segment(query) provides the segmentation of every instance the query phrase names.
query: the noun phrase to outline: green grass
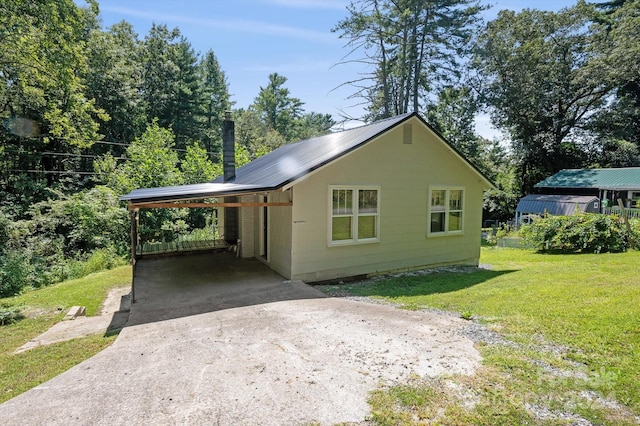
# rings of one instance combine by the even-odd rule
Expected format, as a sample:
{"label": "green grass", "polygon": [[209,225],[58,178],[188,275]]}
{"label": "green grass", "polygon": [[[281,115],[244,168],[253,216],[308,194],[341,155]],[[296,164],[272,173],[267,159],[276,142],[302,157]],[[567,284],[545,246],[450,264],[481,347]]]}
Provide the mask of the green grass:
{"label": "green grass", "polygon": [[107,271],[97,273],[78,279],[27,292],[15,297],[0,299],[0,309],[18,309],[27,317],[10,325],[0,326],[0,403],[16,396],[46,381],[99,352],[113,342],[115,335],[109,336],[97,335],[37,348],[18,354],[12,354],[16,349],[45,331],[60,320],[71,306],[77,305],[87,307],[87,315],[95,315],[110,289],[129,285],[131,278],[131,269],[128,265]]}
{"label": "green grass", "polygon": [[[375,420],[380,424],[406,423],[401,417],[435,419],[444,424],[572,424],[555,415],[542,420],[526,408],[528,404],[546,409],[553,413],[570,413],[598,424],[636,424],[640,415],[640,252],[588,255],[545,255],[526,250],[483,248],[481,263],[491,265],[491,269],[456,273],[446,272],[417,276],[393,278],[366,284],[353,284],[339,287],[341,292],[388,299],[408,309],[435,308],[456,312],[466,318],[477,318],[515,344],[511,345],[479,344],[485,363],[476,376],[448,378],[454,382],[453,387],[474,396],[473,408],[464,408],[465,400],[448,392],[440,379],[401,389],[395,387],[374,393],[371,400]],[[407,405],[395,393],[408,393],[408,388],[419,394],[432,393],[427,404]],[[619,406],[608,405],[584,395],[595,395],[618,402]]]}

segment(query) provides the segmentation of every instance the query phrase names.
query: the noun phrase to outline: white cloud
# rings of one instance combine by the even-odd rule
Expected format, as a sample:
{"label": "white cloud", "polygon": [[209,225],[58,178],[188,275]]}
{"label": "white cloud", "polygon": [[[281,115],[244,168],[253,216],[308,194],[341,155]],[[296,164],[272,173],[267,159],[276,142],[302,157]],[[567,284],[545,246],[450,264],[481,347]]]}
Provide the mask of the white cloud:
{"label": "white cloud", "polygon": [[336,37],[329,32],[312,30],[296,27],[276,25],[265,22],[252,20],[240,20],[236,19],[220,20],[205,18],[197,18],[189,16],[169,14],[155,13],[132,8],[116,7],[110,7],[108,5],[100,7],[104,11],[123,15],[152,20],[157,23],[174,24],[180,23],[185,24],[198,25],[209,28],[220,29],[232,32],[237,32],[302,39],[310,41],[325,42],[336,42]]}
{"label": "white cloud", "polygon": [[349,2],[340,0],[264,0],[265,3],[281,6],[294,8],[315,9],[326,9],[345,10]]}
{"label": "white cloud", "polygon": [[329,61],[320,61],[306,60],[302,58],[296,61],[287,63],[267,64],[257,64],[243,67],[241,71],[256,72],[274,72],[283,73],[310,72],[326,71],[331,67],[333,63]]}

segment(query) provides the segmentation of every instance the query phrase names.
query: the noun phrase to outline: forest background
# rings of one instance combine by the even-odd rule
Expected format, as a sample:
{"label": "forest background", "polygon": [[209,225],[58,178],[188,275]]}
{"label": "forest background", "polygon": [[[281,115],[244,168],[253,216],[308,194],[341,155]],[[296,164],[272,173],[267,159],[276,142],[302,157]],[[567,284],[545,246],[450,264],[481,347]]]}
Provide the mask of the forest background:
{"label": "forest background", "polygon": [[[554,12],[526,9],[520,12],[502,11],[490,23],[482,20],[483,3],[476,0],[361,0],[350,3],[347,16],[332,29],[345,43],[345,64],[363,66],[357,79],[343,82],[352,89],[352,99],[364,106],[364,117],[336,116],[304,110],[304,103],[287,89],[287,77],[271,72],[248,108],[233,108],[226,75],[212,50],[196,53],[179,29],[156,24],[141,38],[125,20],[103,30],[100,24],[99,3],[92,1],[82,8],[71,0],[9,0],[0,4],[0,200],[0,296],[78,276],[123,262],[128,252],[128,213],[117,197],[135,188],[206,182],[221,174],[221,119],[231,109],[236,125],[237,162],[239,166],[284,144],[334,131],[342,122],[356,118],[368,122],[416,110],[498,186],[485,195],[485,218],[503,221],[512,218],[518,198],[530,191],[535,183],[563,168],[639,166],[640,158],[640,0],[617,0],[592,4],[580,1],[573,7]],[[211,211],[170,210],[146,212],[143,230],[146,240],[170,240],[181,235],[193,235],[213,224]],[[488,113],[494,126],[508,136],[508,141],[487,140],[474,133],[474,118],[480,113]]]}

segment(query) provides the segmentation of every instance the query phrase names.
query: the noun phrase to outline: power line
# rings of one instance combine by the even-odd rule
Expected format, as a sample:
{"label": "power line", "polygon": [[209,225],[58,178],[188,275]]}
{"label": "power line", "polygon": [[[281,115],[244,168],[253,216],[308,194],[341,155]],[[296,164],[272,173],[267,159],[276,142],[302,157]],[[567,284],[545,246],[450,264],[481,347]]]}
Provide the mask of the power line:
{"label": "power line", "polygon": [[[42,152],[41,155],[58,156],[72,157],[89,158],[101,158],[102,156],[103,155],[83,154],[68,153],[58,152]],[[128,160],[128,158],[124,157],[113,157],[114,159],[119,160]]]}
{"label": "power line", "polygon": [[90,175],[94,175],[98,174],[94,172],[70,171],[58,171],[36,170],[34,169],[28,170],[11,169],[7,171],[12,173],[15,172],[29,173],[38,174],[69,174]]}

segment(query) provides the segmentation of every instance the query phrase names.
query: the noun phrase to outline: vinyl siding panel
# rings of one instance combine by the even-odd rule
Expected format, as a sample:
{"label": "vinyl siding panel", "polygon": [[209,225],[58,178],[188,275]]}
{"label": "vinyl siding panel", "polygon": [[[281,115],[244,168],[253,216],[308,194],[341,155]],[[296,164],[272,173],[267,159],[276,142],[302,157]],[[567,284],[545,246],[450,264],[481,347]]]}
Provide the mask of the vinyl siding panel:
{"label": "vinyl siding panel", "polygon": [[[302,180],[294,186],[291,273],[293,279],[316,281],[356,275],[415,268],[432,265],[456,263],[477,264],[480,250],[480,235],[483,183],[476,173],[417,119],[412,119],[412,143],[406,143],[403,126],[394,129]],[[374,185],[380,187],[380,207],[379,211],[380,229],[379,242],[329,247],[329,185]],[[456,186],[465,188],[464,231],[462,235],[427,237],[429,190],[430,185]]]}
{"label": "vinyl siding panel", "polygon": [[[267,262],[271,268],[286,278],[291,278],[292,242],[292,207],[268,207],[268,255]],[[290,201],[291,191],[270,193],[269,198],[269,202],[286,202]]]}

